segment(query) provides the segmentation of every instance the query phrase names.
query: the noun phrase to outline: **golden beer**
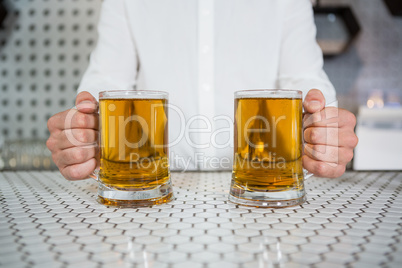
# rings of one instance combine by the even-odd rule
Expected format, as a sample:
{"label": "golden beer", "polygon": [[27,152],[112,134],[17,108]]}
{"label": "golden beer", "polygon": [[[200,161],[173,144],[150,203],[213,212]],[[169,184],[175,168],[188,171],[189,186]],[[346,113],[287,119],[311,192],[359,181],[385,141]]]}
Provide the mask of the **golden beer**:
{"label": "golden beer", "polygon": [[[107,96],[99,100],[100,116],[100,167],[98,178],[103,187],[117,192],[109,198],[103,194],[99,196],[99,201],[104,204],[111,205],[124,202],[124,206],[132,204],[139,205],[151,205],[170,201],[173,196],[171,191],[168,155],[168,126],[167,99],[149,98],[109,98]],[[127,200],[117,200],[112,196],[121,196],[121,193],[127,193]]]}
{"label": "golden beer", "polygon": [[304,198],[303,170],[302,163],[302,103],[301,94],[289,94],[294,91],[278,94],[282,91],[273,91],[277,94],[270,94],[262,90],[254,96],[251,91],[246,97],[239,97],[235,99],[234,151],[234,161],[230,199],[234,202],[247,205],[266,206],[285,206],[292,205]]}

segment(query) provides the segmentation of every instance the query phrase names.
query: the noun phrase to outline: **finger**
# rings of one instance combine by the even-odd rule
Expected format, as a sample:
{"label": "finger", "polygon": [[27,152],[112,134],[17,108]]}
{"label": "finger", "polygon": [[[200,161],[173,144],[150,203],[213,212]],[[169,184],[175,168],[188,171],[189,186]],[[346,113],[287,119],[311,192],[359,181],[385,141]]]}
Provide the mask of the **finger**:
{"label": "finger", "polygon": [[59,141],[56,137],[58,136],[61,131],[59,130],[53,130],[51,133],[51,134],[46,142],[46,145],[50,152],[51,151],[53,153],[59,150],[58,145],[59,147]]}
{"label": "finger", "polygon": [[91,129],[67,129],[69,130],[64,130],[59,132],[55,134],[55,138],[57,141],[57,149],[62,150],[73,147],[80,147],[97,146],[98,135],[98,131]]}
{"label": "finger", "polygon": [[303,128],[314,127],[340,127],[338,128],[345,127],[353,130],[356,123],[356,117],[350,112],[346,110],[333,107],[326,107],[326,108],[317,113],[309,114],[305,114],[303,118]]}
{"label": "finger", "polygon": [[307,94],[304,100],[303,105],[304,109],[306,113],[314,113],[324,109],[325,105],[325,98],[321,91],[317,89],[311,89]]}
{"label": "finger", "polygon": [[349,148],[340,147],[323,145],[314,145],[306,143],[304,147],[304,154],[315,160],[335,164],[342,164],[346,165],[353,157],[353,150]]}
{"label": "finger", "polygon": [[338,128],[339,126],[339,109],[338,109],[334,107],[326,107],[326,108],[318,112],[310,114],[305,114],[303,117],[303,126],[304,128],[313,127],[333,127]]}
{"label": "finger", "polygon": [[60,170],[61,173],[66,179],[71,180],[81,180],[89,178],[89,176],[95,169],[97,165],[96,159],[92,158],[83,163],[67,166],[61,169]]}
{"label": "finger", "polygon": [[96,113],[98,108],[98,103],[96,99],[88,92],[86,91],[82,91],[84,92],[79,93],[76,98],[76,109],[83,113]]}
{"label": "finger", "polygon": [[80,128],[84,128],[98,130],[98,114],[89,114],[80,112],[75,109],[71,109],[66,111],[59,113],[51,117],[48,121],[48,127],[50,132],[58,130],[71,129]]}
{"label": "finger", "polygon": [[338,128],[316,127],[309,127],[304,130],[304,140],[306,143],[315,144],[327,145],[334,146],[339,146],[340,141],[339,140],[339,136],[340,136],[339,132],[344,130],[342,130]]}
{"label": "finger", "polygon": [[55,154],[54,159],[59,162],[56,163],[58,167],[63,167],[71,165],[83,163],[96,156],[96,152],[97,148],[95,147],[91,148],[73,147],[58,152]]}
{"label": "finger", "polygon": [[319,177],[335,178],[341,176],[345,171],[345,166],[343,165],[330,165],[327,163],[320,161],[319,161],[312,159],[306,155],[305,154],[302,158],[303,167],[316,176]]}
{"label": "finger", "polygon": [[312,144],[317,144],[335,146],[353,148],[357,145],[358,140],[354,132],[348,129],[342,128],[313,127],[309,127],[304,130],[304,138],[305,142]]}

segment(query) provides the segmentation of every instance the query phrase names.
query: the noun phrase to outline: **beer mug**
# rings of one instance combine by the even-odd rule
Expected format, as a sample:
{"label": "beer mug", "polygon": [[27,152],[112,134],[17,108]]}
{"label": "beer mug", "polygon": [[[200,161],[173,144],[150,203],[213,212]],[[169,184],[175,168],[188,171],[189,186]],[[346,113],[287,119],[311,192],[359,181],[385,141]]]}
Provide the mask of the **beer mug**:
{"label": "beer mug", "polygon": [[235,92],[234,154],[234,160],[229,200],[237,204],[261,207],[284,207],[298,205],[305,201],[304,177],[312,176],[302,168],[302,148],[303,144],[302,127],[302,92],[295,90],[246,90]]}
{"label": "beer mug", "polygon": [[170,176],[168,153],[168,113],[167,109],[168,99],[168,93],[157,91],[105,91],[99,93],[99,130],[100,164],[99,170],[95,171],[92,177],[98,181],[98,202],[105,205],[123,207],[149,206],[168,202],[173,199],[173,195]]}

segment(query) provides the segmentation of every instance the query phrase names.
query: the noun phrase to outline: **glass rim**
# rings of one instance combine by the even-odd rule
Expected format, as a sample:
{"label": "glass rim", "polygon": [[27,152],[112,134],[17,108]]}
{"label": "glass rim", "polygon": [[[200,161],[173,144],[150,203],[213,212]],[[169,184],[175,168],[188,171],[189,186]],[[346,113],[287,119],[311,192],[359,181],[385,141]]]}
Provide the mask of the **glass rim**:
{"label": "glass rim", "polygon": [[105,90],[107,91],[103,91],[99,92],[99,99],[120,99],[118,98],[125,99],[168,99],[169,93],[164,91],[148,90]]}
{"label": "glass rim", "polygon": [[252,89],[248,90],[243,90],[235,91],[234,93],[235,99],[250,98],[298,98],[302,99],[302,93],[304,93],[300,90],[286,89]]}

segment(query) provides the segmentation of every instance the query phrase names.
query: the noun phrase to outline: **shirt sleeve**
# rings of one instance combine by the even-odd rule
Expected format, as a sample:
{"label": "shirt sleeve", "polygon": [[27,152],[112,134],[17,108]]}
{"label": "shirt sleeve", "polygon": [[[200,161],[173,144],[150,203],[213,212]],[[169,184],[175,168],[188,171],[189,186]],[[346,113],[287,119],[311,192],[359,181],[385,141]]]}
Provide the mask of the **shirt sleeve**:
{"label": "shirt sleeve", "polygon": [[98,92],[106,90],[123,90],[132,89],[135,85],[137,73],[138,62],[135,44],[131,33],[124,0],[105,0],[102,4],[98,28],[98,41],[96,46],[90,56],[89,65],[84,74],[77,92],[88,91],[96,98],[98,98]]}
{"label": "shirt sleeve", "polygon": [[303,90],[303,98],[311,88],[316,88],[321,90],[325,97],[327,106],[337,106],[336,93],[334,88],[323,69],[323,57],[322,52],[316,41],[316,27],[314,21],[312,5],[309,0],[281,0],[283,9],[283,13],[281,45],[279,65],[278,82],[279,87],[285,89],[294,89]]}

